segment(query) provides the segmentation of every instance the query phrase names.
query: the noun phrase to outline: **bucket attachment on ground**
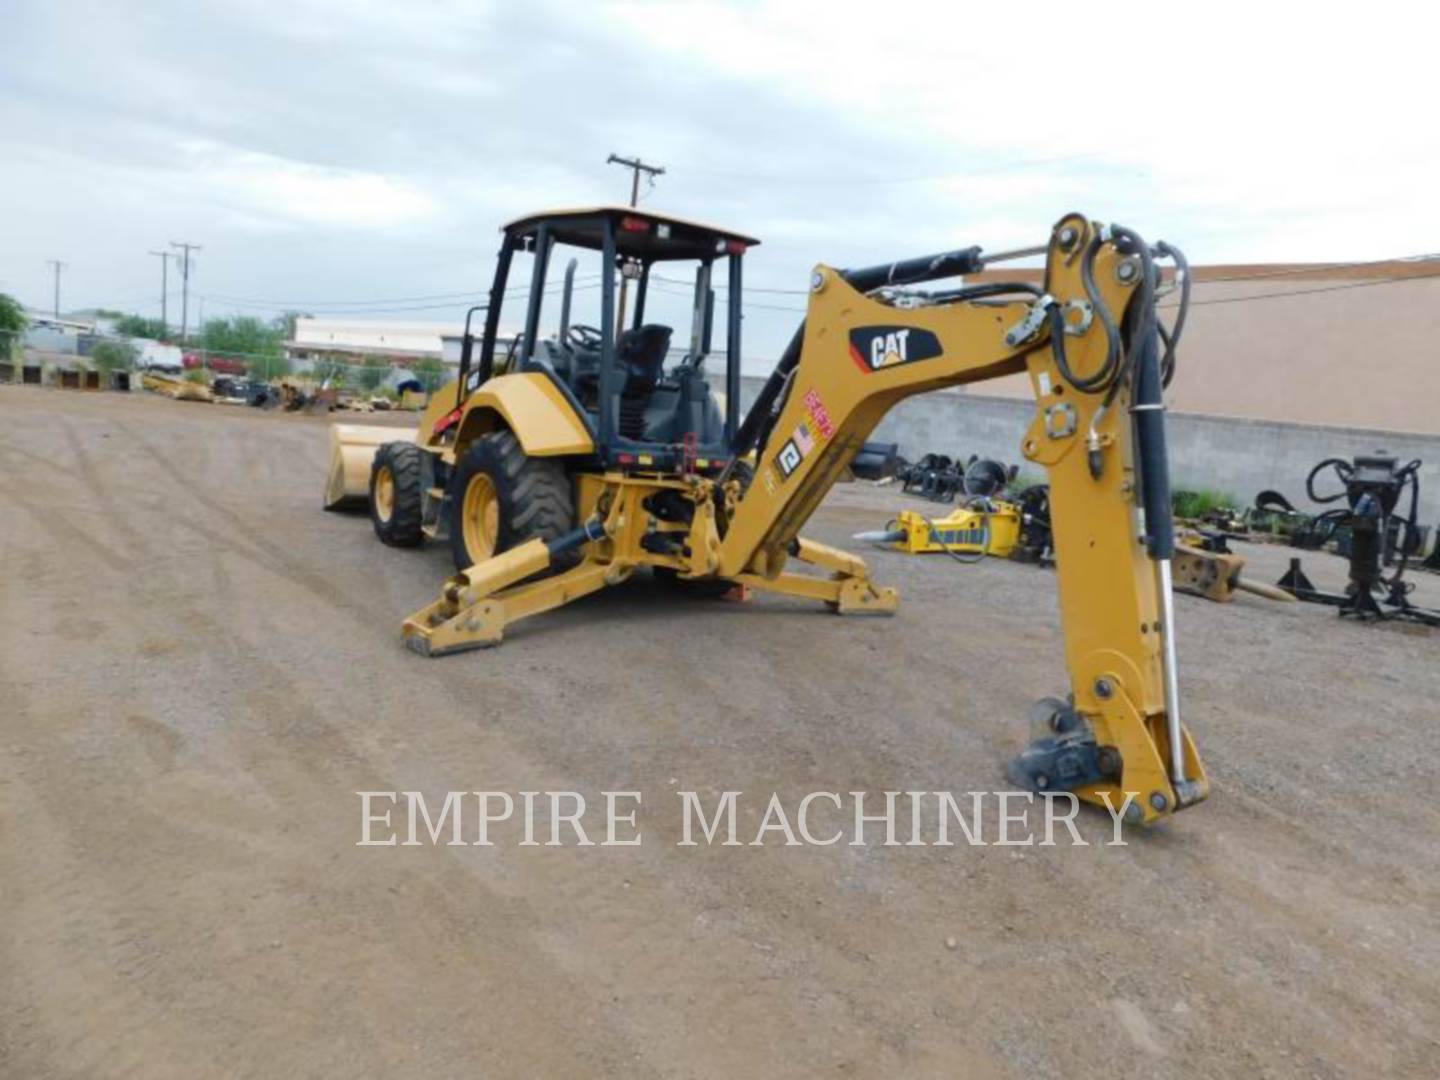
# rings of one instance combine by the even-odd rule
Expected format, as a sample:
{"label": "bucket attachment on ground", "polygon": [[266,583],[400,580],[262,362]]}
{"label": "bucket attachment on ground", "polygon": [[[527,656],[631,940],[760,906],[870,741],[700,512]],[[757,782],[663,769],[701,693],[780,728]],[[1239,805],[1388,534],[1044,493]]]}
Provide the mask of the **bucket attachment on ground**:
{"label": "bucket attachment on ground", "polygon": [[385,443],[395,441],[406,441],[405,433],[394,428],[377,426],[333,424],[329,428],[330,450],[330,461],[323,508],[330,510],[364,507],[368,501],[371,467],[376,449]]}

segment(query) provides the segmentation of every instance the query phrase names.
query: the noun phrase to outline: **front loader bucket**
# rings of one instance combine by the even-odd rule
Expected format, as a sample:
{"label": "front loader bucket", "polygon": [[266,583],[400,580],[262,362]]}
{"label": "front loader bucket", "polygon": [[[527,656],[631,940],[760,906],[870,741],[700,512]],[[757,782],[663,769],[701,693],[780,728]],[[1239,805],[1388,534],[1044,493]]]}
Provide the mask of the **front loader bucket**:
{"label": "front loader bucket", "polygon": [[330,461],[323,508],[333,510],[364,507],[368,501],[371,466],[377,448],[387,442],[407,440],[402,430],[391,427],[359,425],[332,424],[329,429],[330,447]]}

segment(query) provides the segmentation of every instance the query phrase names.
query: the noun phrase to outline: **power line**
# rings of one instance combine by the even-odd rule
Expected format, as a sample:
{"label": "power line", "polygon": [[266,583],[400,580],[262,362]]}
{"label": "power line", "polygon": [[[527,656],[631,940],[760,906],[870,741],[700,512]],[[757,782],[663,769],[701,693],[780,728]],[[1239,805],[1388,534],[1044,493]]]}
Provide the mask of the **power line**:
{"label": "power line", "polygon": [[[1191,299],[1191,306],[1199,306],[1249,302],[1299,296],[1314,293],[1323,293],[1409,282],[1431,280],[1427,277],[1406,276],[1400,277],[1382,278],[1307,289],[1300,289],[1246,296],[1200,299]],[[1167,307],[1175,307],[1179,304],[1161,305]],[[1242,277],[1231,280],[1247,280]]]}
{"label": "power line", "polygon": [[1440,253],[1426,253],[1418,255],[1372,260],[1314,264],[1302,264],[1259,273],[1198,278],[1193,279],[1196,284],[1258,280],[1279,277],[1338,270],[1363,268],[1369,266],[1379,266],[1397,263],[1417,263],[1440,260]]}
{"label": "power line", "polygon": [[[371,306],[402,304],[436,301],[462,301],[488,295],[488,290],[477,289],[463,292],[407,297],[320,301],[272,300],[234,296],[226,294],[214,293],[204,294],[213,302],[245,304],[278,309],[305,309],[309,308],[330,309],[345,307],[355,307],[361,310]],[[505,291],[506,295],[529,289],[529,284],[510,285]],[[577,283],[602,278],[601,273],[577,276]],[[552,283],[547,289],[561,287],[560,283]],[[379,307],[378,310],[396,310],[392,307]]]}
{"label": "power line", "polygon": [[[458,299],[442,303],[382,308],[338,309],[310,308],[307,313],[315,317],[341,315],[346,316],[383,315],[408,312],[454,310],[467,299],[482,298],[487,294],[477,293],[460,295]],[[289,305],[255,304],[234,301],[212,294],[204,294],[203,299],[228,307],[261,312],[271,312],[290,307],[306,307],[306,305]],[[599,280],[590,283],[574,285],[574,291],[579,292],[601,287]],[[544,289],[544,295],[557,295],[563,291],[563,284],[556,283]],[[513,288],[528,290],[528,285]]]}
{"label": "power line", "polygon": [[887,185],[932,182],[970,177],[1091,159],[1101,156],[1096,152],[1047,158],[1021,160],[973,169],[936,174],[878,177],[838,177],[834,174],[773,174],[695,169],[678,166],[682,171],[697,175],[780,183],[793,183],[833,187]]}
{"label": "power line", "polygon": [[[675,288],[666,288],[667,285],[678,285],[682,284],[663,279],[651,277],[651,287],[666,296],[690,298],[691,294],[687,291],[683,292]],[[801,314],[806,312],[806,308],[769,304],[747,300],[744,304],[745,309],[770,310]]]}
{"label": "power line", "polygon": [[[743,289],[747,293],[757,293],[791,295],[809,295],[809,289],[786,289],[771,287],[763,287],[746,284]],[[652,282],[657,281],[686,288],[690,288],[690,283],[652,274],[650,278]],[[718,283],[713,286],[718,291],[728,290],[728,285]]]}
{"label": "power line", "polygon": [[240,297],[216,293],[205,294],[213,301],[251,304],[277,308],[288,308],[301,309],[314,307],[327,308],[376,305],[466,299],[481,295],[480,289],[472,291],[409,297],[377,298],[366,300],[341,300],[319,301],[270,300],[258,298]]}

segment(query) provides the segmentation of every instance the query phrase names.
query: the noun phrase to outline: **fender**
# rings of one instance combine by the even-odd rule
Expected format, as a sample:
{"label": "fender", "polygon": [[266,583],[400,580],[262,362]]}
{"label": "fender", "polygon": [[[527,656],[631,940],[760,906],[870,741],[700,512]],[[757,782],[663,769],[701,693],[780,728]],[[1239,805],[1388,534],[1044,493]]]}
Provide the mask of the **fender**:
{"label": "fender", "polygon": [[561,390],[542,372],[524,372],[493,377],[471,395],[462,407],[458,419],[452,419],[455,409],[443,407],[454,399],[442,391],[436,396],[440,406],[426,412],[421,424],[422,442],[433,446],[443,432],[453,427],[459,434],[442,455],[448,462],[475,438],[503,424],[514,432],[528,456],[588,455],[594,452],[594,441],[585,421]]}

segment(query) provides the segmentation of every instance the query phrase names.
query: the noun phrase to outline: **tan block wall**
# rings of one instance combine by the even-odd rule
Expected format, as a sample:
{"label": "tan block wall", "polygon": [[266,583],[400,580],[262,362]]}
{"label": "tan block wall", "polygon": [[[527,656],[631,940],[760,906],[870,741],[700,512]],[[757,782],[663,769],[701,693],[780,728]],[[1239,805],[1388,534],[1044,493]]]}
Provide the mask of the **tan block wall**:
{"label": "tan block wall", "polygon": [[[1360,269],[1275,274],[1276,266],[1200,268],[1179,358],[1180,367],[1167,399],[1171,409],[1188,413],[1431,434],[1440,433],[1440,276],[1424,264],[1394,264]],[[1031,392],[1025,377],[1011,377],[967,389],[978,395],[1029,399]],[[1270,274],[1247,281],[1206,281],[1206,276],[1235,276]],[[1421,269],[1430,275],[1388,280]],[[1162,313],[1172,319],[1173,308]]]}

